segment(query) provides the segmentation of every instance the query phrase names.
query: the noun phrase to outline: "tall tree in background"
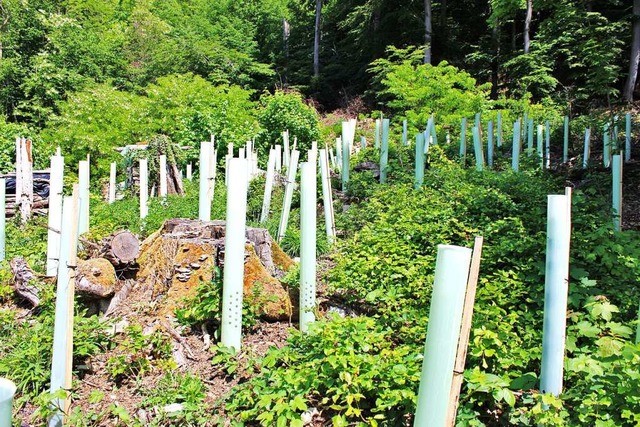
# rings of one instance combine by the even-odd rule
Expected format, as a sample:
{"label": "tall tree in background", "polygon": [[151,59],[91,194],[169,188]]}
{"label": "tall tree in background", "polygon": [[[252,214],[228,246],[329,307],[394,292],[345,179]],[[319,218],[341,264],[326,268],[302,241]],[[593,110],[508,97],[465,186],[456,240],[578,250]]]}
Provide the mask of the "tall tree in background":
{"label": "tall tree in background", "polygon": [[633,95],[636,84],[640,59],[640,0],[634,0],[633,6],[632,25],[632,42],[629,67],[629,72],[624,90],[624,99],[628,102],[633,102]]}
{"label": "tall tree in background", "polygon": [[313,74],[315,78],[318,78],[320,73],[319,50],[320,50],[320,36],[321,38],[320,28],[322,8],[322,0],[316,0],[316,12],[315,16],[314,37],[313,60]]}
{"label": "tall tree in background", "polygon": [[432,15],[431,0],[424,0],[424,6],[425,16],[424,20],[425,32],[425,51],[424,64],[431,64],[432,26]]}
{"label": "tall tree in background", "polygon": [[524,53],[527,54],[529,53],[530,45],[530,30],[532,18],[533,11],[533,7],[532,0],[526,0],[526,12],[524,28]]}

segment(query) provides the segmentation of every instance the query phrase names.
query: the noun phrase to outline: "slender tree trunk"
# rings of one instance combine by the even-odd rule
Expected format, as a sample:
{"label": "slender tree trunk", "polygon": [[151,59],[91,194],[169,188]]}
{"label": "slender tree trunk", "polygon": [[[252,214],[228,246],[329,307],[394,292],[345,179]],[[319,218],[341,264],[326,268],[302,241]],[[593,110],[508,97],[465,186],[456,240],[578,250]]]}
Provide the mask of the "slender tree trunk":
{"label": "slender tree trunk", "polygon": [[640,0],[634,0],[633,6],[632,39],[631,53],[630,56],[629,72],[624,90],[624,97],[627,102],[633,102],[633,95],[636,84],[640,59]]}
{"label": "slender tree trunk", "polygon": [[491,82],[492,80],[491,97],[493,99],[498,99],[498,84],[499,60],[500,50],[499,27],[499,23],[497,19],[492,29],[493,56],[491,63]]}
{"label": "slender tree trunk", "polygon": [[319,77],[320,69],[319,57],[320,41],[320,35],[321,37],[320,28],[321,17],[322,5],[322,0],[316,0],[316,7],[315,24],[314,39],[313,62],[314,77],[317,78]]}
{"label": "slender tree trunk", "polygon": [[530,45],[530,28],[532,19],[533,9],[532,0],[527,0],[526,5],[527,6],[526,11],[525,23],[524,32],[524,52],[525,54],[529,53]]}
{"label": "slender tree trunk", "polygon": [[424,64],[431,64],[431,53],[432,31],[432,19],[431,0],[424,0],[425,18],[424,17],[425,31],[425,51]]}
{"label": "slender tree trunk", "polygon": [[283,21],[283,48],[285,60],[284,71],[284,77],[283,79],[286,84],[287,81],[288,70],[289,62],[289,43],[290,27],[288,22],[286,18]]}

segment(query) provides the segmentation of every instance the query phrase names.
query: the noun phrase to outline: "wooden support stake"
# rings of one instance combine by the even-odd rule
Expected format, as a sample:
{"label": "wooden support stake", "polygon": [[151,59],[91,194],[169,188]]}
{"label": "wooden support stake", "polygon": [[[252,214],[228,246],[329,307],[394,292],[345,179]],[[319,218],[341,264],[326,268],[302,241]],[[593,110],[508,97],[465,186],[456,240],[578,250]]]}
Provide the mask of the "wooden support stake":
{"label": "wooden support stake", "polygon": [[461,330],[456,357],[454,368],[452,384],[449,401],[449,405],[446,426],[455,426],[456,415],[461,386],[462,384],[468,346],[472,323],[472,317],[480,266],[483,242],[483,236],[476,236],[473,251],[469,276],[463,311]]}

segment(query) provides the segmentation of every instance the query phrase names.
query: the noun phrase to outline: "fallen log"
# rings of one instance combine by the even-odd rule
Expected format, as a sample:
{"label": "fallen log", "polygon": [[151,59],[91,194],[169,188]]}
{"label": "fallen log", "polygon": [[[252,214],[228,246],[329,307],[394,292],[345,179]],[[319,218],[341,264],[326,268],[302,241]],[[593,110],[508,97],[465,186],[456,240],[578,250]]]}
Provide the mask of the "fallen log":
{"label": "fallen log", "polygon": [[29,267],[26,261],[23,257],[17,257],[10,260],[10,265],[14,278],[13,287],[16,293],[29,302],[33,307],[37,307],[40,303],[39,289],[35,284],[37,277],[36,273]]}

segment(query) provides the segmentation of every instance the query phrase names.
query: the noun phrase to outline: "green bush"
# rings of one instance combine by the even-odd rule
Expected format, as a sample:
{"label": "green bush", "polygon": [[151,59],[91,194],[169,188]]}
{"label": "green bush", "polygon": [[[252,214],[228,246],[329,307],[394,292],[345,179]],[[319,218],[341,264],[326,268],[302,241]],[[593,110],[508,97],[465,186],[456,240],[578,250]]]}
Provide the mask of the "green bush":
{"label": "green bush", "polygon": [[301,152],[301,158],[305,157],[306,150],[310,149],[313,141],[320,141],[320,132],[318,114],[313,107],[305,104],[302,97],[299,93],[291,91],[286,92],[278,91],[272,95],[268,94],[261,97],[262,107],[258,115],[258,119],[261,129],[257,137],[257,148],[262,159],[266,159],[270,147],[277,144],[282,145],[282,132],[289,129],[290,147],[293,148],[294,137],[297,138],[297,150]]}

